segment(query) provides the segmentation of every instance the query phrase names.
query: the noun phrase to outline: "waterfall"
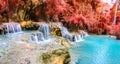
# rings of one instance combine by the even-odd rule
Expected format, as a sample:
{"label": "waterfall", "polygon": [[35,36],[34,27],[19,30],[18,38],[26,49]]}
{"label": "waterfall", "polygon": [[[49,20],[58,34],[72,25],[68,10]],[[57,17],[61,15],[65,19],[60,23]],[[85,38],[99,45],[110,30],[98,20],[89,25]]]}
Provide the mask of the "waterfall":
{"label": "waterfall", "polygon": [[39,26],[37,33],[36,31],[31,33],[26,33],[23,35],[19,34],[18,36],[17,33],[14,37],[12,34],[9,33],[13,33],[20,32],[22,31],[21,26],[19,23],[12,22],[10,23],[4,23],[3,25],[5,29],[5,32],[10,35],[12,36],[10,37],[14,39],[11,40],[14,40],[18,42],[18,41],[29,42],[33,43],[31,42],[40,43],[44,41],[45,42],[51,40],[51,36],[52,37],[50,32],[52,28],[53,29],[55,27],[56,27],[60,28],[62,35],[63,38],[68,39],[72,42],[78,42],[82,40],[83,38],[84,37],[88,35],[87,33],[83,31],[77,32],[73,34],[74,33],[69,32],[69,30],[60,23],[54,23],[50,24],[44,23],[39,23],[38,22]]}
{"label": "waterfall", "polygon": [[70,33],[67,29],[67,28],[64,27],[60,30],[62,30],[62,36],[65,37],[68,35],[70,38],[72,35]]}
{"label": "waterfall", "polygon": [[[39,25],[38,32],[33,32],[35,33],[30,34],[30,39],[29,37],[30,40],[28,41],[33,42],[39,43],[43,41],[49,40],[51,36],[50,31],[51,30],[53,26],[55,26],[61,29],[62,37],[68,39],[72,42],[78,42],[82,41],[83,37],[87,36],[87,33],[83,31],[78,32],[74,33],[74,34],[69,32],[67,28],[62,25],[63,24],[57,23],[56,24],[54,23],[50,24],[50,25],[46,23],[39,23]],[[19,26],[18,25],[18,27],[19,27]]]}
{"label": "waterfall", "polygon": [[75,35],[74,38],[74,42],[78,42],[82,40],[82,37],[78,34],[79,35]]}
{"label": "waterfall", "polygon": [[115,25],[116,24],[117,14],[119,4],[120,0],[116,0],[115,4],[115,8],[114,19],[112,24]]}
{"label": "waterfall", "polygon": [[12,33],[21,32],[22,31],[21,27],[19,23],[5,23],[3,24],[6,29],[4,30],[8,33],[6,34]]}
{"label": "waterfall", "polygon": [[71,33],[69,32],[67,28],[62,25],[61,23],[58,23],[56,24],[58,28],[59,27],[61,29],[62,37],[69,39],[71,41],[73,41],[73,37]]}
{"label": "waterfall", "polygon": [[82,41],[82,38],[80,34],[76,34],[72,35],[73,37],[72,42],[77,42]]}
{"label": "waterfall", "polygon": [[50,34],[50,28],[48,24],[40,24],[39,29],[38,30],[43,33],[44,38],[47,39],[49,38]]}
{"label": "waterfall", "polygon": [[42,32],[34,32],[36,33],[32,33],[30,38],[30,42],[34,42],[33,41],[38,43],[39,42],[44,41],[45,37],[44,39],[44,36]]}
{"label": "waterfall", "polygon": [[50,37],[50,26],[48,24],[44,23],[39,23],[39,25],[38,32],[35,32],[31,34],[30,38],[30,42],[33,42],[40,43],[40,42],[48,40]]}
{"label": "waterfall", "polygon": [[80,31],[80,34],[79,32],[77,33],[70,33],[67,28],[62,25],[63,24],[58,23],[55,25],[58,25],[56,26],[60,28],[62,33],[62,37],[69,39],[71,42],[78,42],[82,41],[83,37],[88,36],[87,32],[83,31]]}
{"label": "waterfall", "polygon": [[83,38],[89,35],[88,34],[88,33],[84,31],[80,31],[80,34],[79,32],[77,33],[72,33],[72,37],[73,37],[71,41],[74,42],[78,42],[83,41]]}
{"label": "waterfall", "polygon": [[64,27],[64,30],[63,28],[62,33],[64,38],[68,38],[71,42],[78,42],[82,41],[84,37],[88,36],[88,33],[84,31],[80,31],[80,33],[71,33],[67,30],[68,29]]}

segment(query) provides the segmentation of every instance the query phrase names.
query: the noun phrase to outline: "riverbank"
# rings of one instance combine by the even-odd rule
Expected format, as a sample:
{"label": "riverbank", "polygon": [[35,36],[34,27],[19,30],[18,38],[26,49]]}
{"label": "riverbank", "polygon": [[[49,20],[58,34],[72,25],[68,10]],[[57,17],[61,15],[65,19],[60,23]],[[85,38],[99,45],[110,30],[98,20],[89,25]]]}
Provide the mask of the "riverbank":
{"label": "riverbank", "polygon": [[1,52],[0,60],[0,64],[66,64],[64,63],[68,64],[70,61],[70,55],[68,49],[70,48],[65,46],[71,46],[70,43],[70,42],[64,40],[59,38],[59,40],[48,42],[50,43],[43,44],[27,43],[13,43],[9,44],[11,45],[11,48],[10,49],[3,52]]}

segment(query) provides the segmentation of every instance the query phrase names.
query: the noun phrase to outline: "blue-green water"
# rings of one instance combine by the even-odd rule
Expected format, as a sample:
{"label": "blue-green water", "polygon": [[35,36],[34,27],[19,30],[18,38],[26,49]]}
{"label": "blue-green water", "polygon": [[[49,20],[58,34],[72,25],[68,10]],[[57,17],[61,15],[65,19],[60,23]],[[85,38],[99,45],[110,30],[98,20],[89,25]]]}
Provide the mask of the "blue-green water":
{"label": "blue-green water", "polygon": [[[120,64],[120,40],[116,40],[116,39],[104,36],[87,36],[89,37],[85,37],[84,39],[85,40],[78,43],[75,43],[73,47],[70,50],[70,52],[72,60],[73,61],[77,62],[75,63],[78,64]],[[25,31],[25,32],[17,34],[4,35],[0,35],[0,51],[7,49],[8,49],[11,47],[7,44],[11,42],[11,40],[19,42],[17,41],[22,40],[19,38],[23,38],[24,34],[26,37],[26,34],[31,33],[33,32],[31,31]]]}
{"label": "blue-green water", "polygon": [[72,58],[73,59],[71,60],[76,62],[76,64],[120,64],[120,40],[116,40],[116,39],[104,36],[89,36],[85,38],[84,41],[82,41],[78,43],[74,44],[76,45],[74,46],[70,49],[71,56]]}

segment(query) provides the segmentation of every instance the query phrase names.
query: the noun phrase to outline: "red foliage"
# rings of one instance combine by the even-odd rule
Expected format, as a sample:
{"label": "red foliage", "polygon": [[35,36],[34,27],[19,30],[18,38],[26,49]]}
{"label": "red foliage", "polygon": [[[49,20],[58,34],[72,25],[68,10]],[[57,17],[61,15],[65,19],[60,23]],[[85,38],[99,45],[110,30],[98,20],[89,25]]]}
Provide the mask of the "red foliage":
{"label": "red foliage", "polygon": [[[66,22],[68,26],[70,24],[71,26],[75,25],[83,29],[85,29],[91,32],[97,32],[101,33],[105,31],[106,30],[106,26],[110,24],[111,24],[110,19],[111,15],[110,17],[110,6],[108,4],[104,3],[100,3],[99,0],[94,1],[90,0],[68,0],[70,1],[66,0],[67,1],[61,0],[47,0],[47,10],[46,12],[48,16],[48,18],[52,17],[54,19],[60,20],[59,17],[62,17]],[[94,7],[92,6],[96,5],[96,7]]]}
{"label": "red foliage", "polygon": [[[48,18],[56,19],[60,21],[61,19],[58,18],[62,17],[62,19],[64,19],[67,24],[66,24],[67,26],[77,30],[77,28],[81,28],[86,30],[90,32],[94,32],[98,34],[101,34],[106,32],[108,34],[112,34],[114,35],[119,34],[120,30],[119,25],[112,26],[114,13],[115,11],[113,10],[112,12],[110,9],[110,5],[105,3],[100,3],[99,0],[98,1],[96,0],[97,1],[86,0],[82,1],[84,0],[47,0],[46,5],[47,3],[47,11],[46,11]],[[120,16],[119,18],[120,14],[118,12],[117,14],[117,23],[119,23],[120,21]],[[113,12],[112,13],[112,14],[109,13]],[[115,29],[116,28],[118,29]]]}
{"label": "red foliage", "polygon": [[107,27],[107,28],[109,32],[109,34],[114,35],[119,39],[120,39],[120,23],[116,25],[113,25]]}
{"label": "red foliage", "polygon": [[[113,35],[117,36],[118,39],[120,39],[120,10],[118,10],[116,17],[117,15],[116,19],[116,23],[118,24],[114,25],[111,25],[110,33]],[[110,20],[113,21],[114,19],[115,9],[116,11],[115,6],[115,4],[111,10],[111,16]]]}
{"label": "red foliage", "polygon": [[[94,32],[100,34],[104,33],[106,31],[111,34],[114,34],[115,36],[115,33],[118,34],[120,25],[119,22],[120,24],[120,12],[117,13],[117,25],[113,26],[111,26],[113,22],[114,17],[115,7],[113,7],[110,11],[110,7],[109,4],[99,2],[101,1],[99,0],[46,0],[46,2],[44,3],[46,7],[44,7],[45,9],[45,11],[47,18],[58,21],[61,21],[67,23],[66,25],[71,28],[74,29],[74,28],[77,29],[84,29],[90,32]],[[33,1],[31,2],[35,4],[33,5],[43,4],[39,2],[42,2],[42,0],[0,0],[0,19],[3,18],[1,14],[3,14],[5,10],[6,11],[9,18],[13,16],[11,15],[14,14],[21,6],[25,9],[28,8],[28,10],[30,5],[25,3],[25,1]],[[41,12],[39,12],[43,9],[42,7],[39,11],[39,6],[36,6],[37,8],[32,9],[32,14],[33,12],[36,17],[38,16],[39,17],[41,15],[45,15]],[[113,30],[115,29],[113,28],[119,28],[117,29]],[[40,3],[35,3],[38,2]]]}
{"label": "red foliage", "polygon": [[118,25],[119,22],[120,24],[120,9],[117,14],[117,21],[116,19]]}
{"label": "red foliage", "polygon": [[112,30],[116,31],[114,33],[115,35],[119,35],[120,37],[120,23],[116,25],[115,27],[116,28]]}
{"label": "red foliage", "polygon": [[6,17],[10,17],[8,18],[12,17],[12,14],[14,14],[20,4],[21,4],[22,0],[0,0],[0,16],[2,14],[3,15],[4,14],[8,16]]}
{"label": "red foliage", "polygon": [[0,0],[0,15],[3,11],[8,10],[8,7],[7,0]]}
{"label": "red foliage", "polygon": [[46,7],[47,5],[46,10],[47,12],[46,13],[48,16],[48,18],[53,17],[51,18],[58,19],[59,17],[59,15],[66,15],[70,10],[71,12],[69,5],[63,0],[46,0],[46,5],[47,3]]}

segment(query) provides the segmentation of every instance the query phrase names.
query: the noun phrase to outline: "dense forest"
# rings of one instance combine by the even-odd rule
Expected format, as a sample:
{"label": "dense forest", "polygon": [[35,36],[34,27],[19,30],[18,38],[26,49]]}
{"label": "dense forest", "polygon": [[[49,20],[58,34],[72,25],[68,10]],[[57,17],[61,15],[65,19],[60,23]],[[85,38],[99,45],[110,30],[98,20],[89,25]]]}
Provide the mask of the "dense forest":
{"label": "dense forest", "polygon": [[[101,34],[108,34],[113,35],[120,36],[120,4],[119,6],[120,2],[119,0],[117,0],[115,3],[113,7],[112,7],[107,3],[100,2],[100,0],[0,0],[0,23],[7,22],[12,22],[10,21],[19,22],[31,20],[37,22],[41,21],[52,22],[60,22],[64,24],[64,26],[65,26],[71,31],[76,31],[80,29],[84,30],[90,33]],[[74,29],[75,27],[75,30]]]}

